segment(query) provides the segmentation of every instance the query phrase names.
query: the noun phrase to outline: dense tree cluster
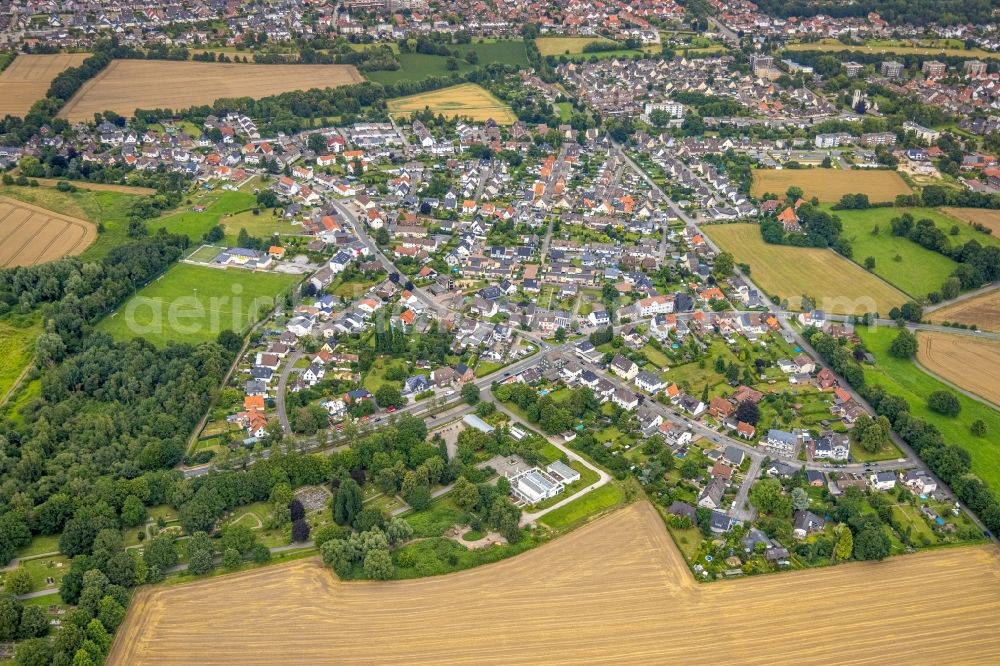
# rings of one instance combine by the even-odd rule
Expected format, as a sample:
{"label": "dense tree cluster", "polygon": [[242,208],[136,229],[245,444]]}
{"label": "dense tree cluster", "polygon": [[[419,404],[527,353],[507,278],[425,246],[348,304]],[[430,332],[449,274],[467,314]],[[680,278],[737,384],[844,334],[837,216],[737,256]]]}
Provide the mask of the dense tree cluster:
{"label": "dense tree cluster", "polygon": [[802,232],[786,232],[783,224],[773,217],[765,218],[760,224],[762,239],[768,243],[810,247],[831,247],[846,257],[852,257],[851,243],[846,239],[841,237],[842,223],[838,217],[807,203],[799,206],[796,212]]}
{"label": "dense tree cluster", "polygon": [[[805,334],[817,352],[856,389],[880,417],[884,417],[900,437],[906,441],[935,474],[948,484],[959,500],[976,513],[987,527],[994,532],[1000,531],[1000,506],[994,494],[983,481],[970,473],[972,458],[968,451],[956,445],[946,443],[940,430],[932,424],[912,415],[907,401],[902,397],[891,394],[880,386],[865,386],[863,371],[845,345],[814,329],[808,329]],[[854,539],[857,550],[858,533]]]}
{"label": "dense tree cluster", "polygon": [[[896,236],[905,237],[927,249],[940,253],[960,263],[953,275],[958,278],[961,289],[970,289],[978,287],[985,283],[1000,279],[1000,248],[992,245],[984,246],[974,239],[953,247],[948,235],[943,231],[930,219],[915,220],[911,213],[905,213],[891,220],[891,233]],[[942,292],[949,292],[952,288],[945,283],[942,287]]]}
{"label": "dense tree cluster", "polygon": [[876,12],[891,24],[903,24],[926,25],[932,23],[947,25],[962,23],[977,23],[982,24],[990,22],[993,11],[991,0],[862,0],[846,3],[835,0],[761,0],[757,3],[760,10],[766,14],[786,18],[793,16],[810,17],[821,14],[835,18],[865,17],[871,12]]}

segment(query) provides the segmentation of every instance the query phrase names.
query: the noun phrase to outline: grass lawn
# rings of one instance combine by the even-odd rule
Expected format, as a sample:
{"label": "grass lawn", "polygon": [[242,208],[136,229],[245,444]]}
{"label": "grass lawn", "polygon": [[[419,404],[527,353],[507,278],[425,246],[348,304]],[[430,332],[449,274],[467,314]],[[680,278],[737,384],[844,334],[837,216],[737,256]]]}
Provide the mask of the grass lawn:
{"label": "grass lawn", "polygon": [[[222,217],[252,208],[256,200],[254,196],[243,192],[225,191],[218,191],[194,197],[191,205],[183,211],[148,221],[147,226],[152,232],[164,227],[171,233],[187,235],[192,242],[197,242],[213,227],[219,224]],[[190,208],[194,206],[205,206],[205,211],[197,212]],[[238,232],[239,226],[234,230]]]}
{"label": "grass lawn", "polygon": [[495,372],[505,366],[504,364],[491,361],[480,361],[477,365],[475,371],[475,375],[477,378],[485,376]]}
{"label": "grass lawn", "polygon": [[890,441],[886,447],[874,453],[868,452],[855,442],[852,442],[850,453],[851,457],[854,461],[863,463],[893,460],[902,457],[902,453],[894,443]]}
{"label": "grass lawn", "polygon": [[560,449],[547,440],[538,452],[546,464],[559,460],[563,457],[563,453]]}
{"label": "grass lawn", "polygon": [[555,105],[559,108],[560,120],[564,122],[569,122],[572,116],[573,107],[571,102],[559,102]]}
{"label": "grass lawn", "polygon": [[211,263],[225,248],[221,246],[209,245],[201,245],[188,255],[187,258],[192,261],[203,263]]}
{"label": "grass lawn", "polygon": [[[897,334],[894,328],[883,328],[870,330],[858,327],[857,331],[865,344],[875,355],[878,361],[876,366],[865,366],[865,377],[868,384],[882,386],[891,393],[906,398],[912,414],[933,424],[940,430],[946,442],[960,446],[972,455],[972,471],[994,489],[1000,489],[1000,448],[995,446],[997,434],[1000,430],[1000,412],[957,392],[921,370],[912,360],[898,359],[889,354],[888,349]],[[956,417],[948,417],[932,411],[927,407],[927,396],[937,390],[948,391],[956,396],[961,406],[961,413]],[[988,435],[982,438],[973,436],[970,431],[970,424],[980,418],[986,423]]]}
{"label": "grass lawn", "polygon": [[[416,541],[394,551],[392,555],[395,566],[394,579],[407,579],[446,574],[498,561],[525,551],[534,547],[546,539],[545,535],[525,532],[518,543],[470,550],[453,539],[443,538],[430,538]],[[355,577],[362,577],[360,567],[357,567]]]}
{"label": "grass lawn", "polygon": [[[30,592],[36,592],[46,590],[57,591],[60,582],[70,567],[69,558],[59,555],[57,556],[45,557],[26,561],[21,563],[21,567],[27,569],[31,576],[32,582]],[[47,583],[47,578],[53,578],[52,584]],[[49,603],[54,602],[50,598]]]}
{"label": "grass lawn", "polygon": [[747,224],[726,224],[722,225],[706,225],[703,229],[722,249],[731,252],[737,261],[749,264],[751,268],[751,278],[769,295],[776,295],[788,300],[789,309],[800,309],[803,294],[815,298],[817,308],[838,314],[859,314],[875,311],[883,314],[907,301],[906,295],[851,261],[829,249],[804,248],[764,243],[757,225]]}
{"label": "grass lawn", "polygon": [[[554,36],[552,37],[540,37],[536,39],[536,44],[542,56],[552,55],[552,56],[584,54],[584,47],[588,44],[595,42],[606,44],[614,44],[613,40],[595,36],[573,37]],[[594,56],[598,53],[594,51]],[[587,53],[588,56],[593,54]]]}
{"label": "grass lawn", "polygon": [[651,363],[661,369],[665,368],[670,364],[669,360],[663,352],[649,344],[647,344],[640,350]]}
{"label": "grass lawn", "polygon": [[[406,368],[406,361],[402,359],[394,359],[388,360],[384,357],[380,357],[375,360],[363,381],[363,386],[373,394],[384,384],[389,380],[385,380],[385,371],[391,368]],[[398,386],[402,383],[396,380],[394,383]]]}
{"label": "grass lawn", "polygon": [[687,561],[692,561],[699,549],[703,539],[700,530],[696,527],[691,527],[683,529],[672,527],[668,525],[668,531],[671,535],[675,543]]}
{"label": "grass lawn", "polygon": [[230,215],[224,216],[220,221],[225,230],[224,242],[228,245],[236,245],[238,236],[241,229],[245,229],[250,236],[269,240],[275,233],[282,236],[291,235],[304,235],[302,226],[293,224],[281,217],[272,213],[275,209],[263,209],[255,216],[252,208]]}
{"label": "grass lawn", "polygon": [[6,196],[39,206],[56,212],[102,224],[103,228],[95,242],[80,255],[83,261],[92,261],[102,258],[113,248],[128,242],[127,231],[131,206],[139,197],[135,195],[112,191],[100,191],[79,189],[75,192],[62,192],[53,187],[40,186],[36,187],[0,186],[0,195]]}
{"label": "grass lawn", "polygon": [[600,479],[599,474],[578,461],[571,461],[570,466],[580,473],[580,479],[566,486],[563,492],[556,496],[542,501],[535,505],[532,510],[538,510],[546,508],[578,493],[581,489],[586,488],[595,483]]}
{"label": "grass lawn", "polygon": [[498,63],[525,67],[528,63],[525,47],[523,40],[517,39],[515,40],[492,40],[482,43],[462,44],[450,46],[452,49],[458,51],[464,59],[466,53],[474,52],[478,55],[479,65]]}
{"label": "grass lawn", "polygon": [[[843,236],[851,241],[853,248],[853,260],[862,265],[867,257],[874,257],[876,263],[872,272],[916,299],[924,298],[930,291],[937,291],[958,266],[953,260],[939,253],[927,249],[904,237],[896,236],[891,233],[891,220],[904,211],[894,208],[874,208],[862,211],[831,211],[841,219],[843,226]],[[930,209],[910,209],[917,220],[926,217],[944,217]],[[938,224],[946,233],[951,225]],[[871,235],[877,225],[879,235]]]}
{"label": "grass lawn", "polygon": [[21,558],[31,557],[47,553],[55,553],[59,551],[59,534],[54,535],[39,535],[33,536],[29,543],[24,546],[16,552],[16,557]]}
{"label": "grass lawn", "polygon": [[937,542],[938,538],[920,512],[917,508],[907,504],[900,504],[892,507],[892,515],[894,520],[898,521],[904,532],[909,525],[912,530],[911,539],[919,543],[920,537],[924,537],[932,544]]}
{"label": "grass lawn", "polygon": [[457,523],[461,523],[465,519],[466,513],[457,506],[447,495],[446,495],[435,500],[429,508],[423,511],[406,513],[402,516],[412,526],[414,533],[414,537],[440,537],[450,528]]}
{"label": "grass lawn", "polygon": [[22,410],[34,399],[40,397],[41,389],[41,379],[36,379],[26,383],[22,383],[15,393],[10,397],[3,407],[3,415],[11,420],[14,425],[19,426],[24,425],[24,419],[22,415]]}
{"label": "grass lawn", "polygon": [[613,481],[543,516],[539,521],[556,530],[567,530],[577,526],[597,515],[618,506],[624,502],[624,492],[622,486]]}
{"label": "grass lawn", "polygon": [[0,319],[0,399],[4,399],[33,358],[35,341],[42,331],[40,314],[36,311],[27,315],[15,315],[11,314]]}
{"label": "grass lawn", "polygon": [[97,328],[109,333],[119,341],[142,337],[157,345],[164,345],[169,341],[195,343],[215,340],[219,332],[227,329],[242,332],[269,312],[276,299],[299,280],[299,276],[234,269],[224,270],[178,263],[159,278],[142,289],[113,314],[101,321]]}
{"label": "grass lawn", "polygon": [[453,72],[446,69],[447,58],[443,56],[415,53],[404,53],[399,55],[400,69],[393,71],[382,71],[364,72],[363,74],[367,79],[384,84],[396,83],[402,81],[419,81],[431,77],[442,77],[449,76],[456,72],[461,74],[475,68],[463,59],[458,60],[458,69]]}

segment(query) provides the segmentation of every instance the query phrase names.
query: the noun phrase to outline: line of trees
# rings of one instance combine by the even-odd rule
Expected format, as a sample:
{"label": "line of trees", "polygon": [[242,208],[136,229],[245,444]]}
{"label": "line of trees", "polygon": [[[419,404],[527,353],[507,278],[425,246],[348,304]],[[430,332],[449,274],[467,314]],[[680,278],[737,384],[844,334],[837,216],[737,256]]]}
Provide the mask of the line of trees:
{"label": "line of trees", "polygon": [[946,443],[942,434],[934,425],[912,415],[909,404],[903,397],[892,394],[878,386],[866,386],[861,366],[846,346],[812,327],[805,332],[806,337],[821,356],[856,389],[873,408],[879,417],[885,417],[899,436],[906,441],[935,474],[951,487],[957,498],[978,515],[990,531],[1000,531],[1000,504],[989,487],[971,472],[972,455],[960,446]]}

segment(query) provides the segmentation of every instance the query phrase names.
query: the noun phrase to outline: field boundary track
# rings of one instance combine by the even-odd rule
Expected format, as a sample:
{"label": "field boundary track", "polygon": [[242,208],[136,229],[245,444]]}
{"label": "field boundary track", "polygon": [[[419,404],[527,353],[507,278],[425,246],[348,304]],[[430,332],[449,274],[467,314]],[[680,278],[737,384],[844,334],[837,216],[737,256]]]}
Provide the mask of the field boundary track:
{"label": "field boundary track", "polygon": [[93,183],[88,181],[70,180],[63,180],[51,178],[32,178],[41,185],[55,187],[61,182],[66,182],[78,189],[82,189],[96,191],[107,191],[141,196],[144,195],[154,195],[158,193],[156,189],[148,187],[127,185],[100,183]]}
{"label": "field boundary track", "polygon": [[[641,501],[532,550],[497,563],[443,576],[388,582],[340,582],[315,558],[182,585],[143,588],[135,594],[108,658],[108,664],[187,664],[278,663],[292,655],[300,663],[603,663],[820,663],[883,664],[909,658],[897,651],[901,643],[930,663],[973,662],[1000,649],[1000,551],[993,545],[938,549],[889,559],[697,585],[653,506]],[[762,631],[760,618],[765,616],[782,631]],[[691,640],[709,631],[713,640]]]}
{"label": "field boundary track", "polygon": [[0,267],[35,265],[67,256],[79,255],[97,239],[97,227],[91,222],[59,213],[28,203],[0,195]]}
{"label": "field boundary track", "polygon": [[928,313],[925,318],[936,323],[946,322],[966,324],[970,326],[974,324],[980,329],[994,331],[1000,331],[1000,287],[996,287],[969,297],[961,298]]}

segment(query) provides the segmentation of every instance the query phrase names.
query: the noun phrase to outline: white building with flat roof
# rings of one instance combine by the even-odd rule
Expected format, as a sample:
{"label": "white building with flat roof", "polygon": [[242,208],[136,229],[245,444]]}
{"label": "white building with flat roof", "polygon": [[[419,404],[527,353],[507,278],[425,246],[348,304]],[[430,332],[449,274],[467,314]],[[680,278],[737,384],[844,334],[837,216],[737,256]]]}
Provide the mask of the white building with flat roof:
{"label": "white building with flat roof", "polygon": [[547,472],[560,480],[565,484],[573,483],[581,478],[580,472],[561,461],[557,460],[547,466]]}
{"label": "white building with flat roof", "polygon": [[512,493],[520,500],[533,505],[544,500],[556,496],[564,490],[564,484],[538,468],[532,468],[516,474],[510,478]]}

